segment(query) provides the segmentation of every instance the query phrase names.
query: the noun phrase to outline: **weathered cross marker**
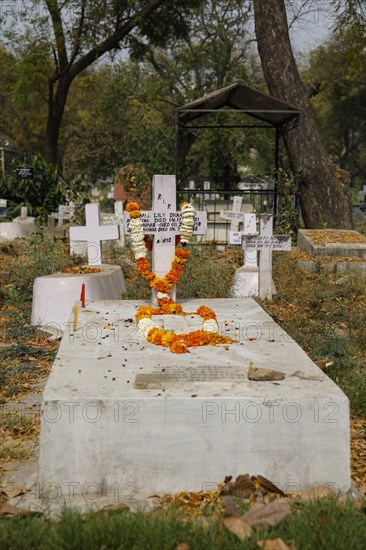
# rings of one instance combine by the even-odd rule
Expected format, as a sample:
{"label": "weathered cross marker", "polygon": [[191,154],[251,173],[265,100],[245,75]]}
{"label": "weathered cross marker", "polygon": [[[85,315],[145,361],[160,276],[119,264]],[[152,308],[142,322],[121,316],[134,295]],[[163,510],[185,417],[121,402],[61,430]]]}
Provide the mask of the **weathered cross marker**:
{"label": "weathered cross marker", "polygon": [[108,215],[103,217],[103,225],[118,225],[119,227],[120,236],[118,241],[118,245],[122,248],[125,244],[124,233],[123,223],[124,225],[124,216],[123,201],[114,201],[114,215]]}
{"label": "weathered cross marker", "polygon": [[[272,300],[272,251],[286,251],[291,250],[291,237],[286,235],[273,236],[273,215],[260,214],[260,233],[256,233],[256,225],[255,214],[245,214],[243,232],[229,232],[229,244],[241,244],[244,252],[244,266],[238,269],[236,276],[238,285],[241,278],[246,280],[242,284],[254,295],[258,295],[262,299]],[[247,279],[254,276],[249,274],[258,272],[257,263],[257,252],[259,252],[259,262],[258,293],[255,292],[255,281],[248,284]]]}
{"label": "weathered cross marker", "polygon": [[85,205],[86,226],[83,227],[77,226],[70,227],[70,241],[86,241],[87,243],[88,265],[101,265],[102,261],[102,241],[109,240],[117,240],[119,237],[119,229],[117,225],[100,225],[100,208],[99,203],[90,203]]}
{"label": "weathered cross marker", "polygon": [[266,214],[260,214],[260,234],[256,236],[250,236],[248,235],[243,237],[243,249],[246,251],[254,250],[259,251],[259,299],[272,300],[272,251],[287,251],[291,250],[291,237],[286,235],[273,236],[273,216]]}
{"label": "weathered cross marker", "polygon": [[[152,206],[152,211],[141,211],[141,217],[145,234],[150,234],[154,235],[154,239],[152,257],[152,268],[159,278],[164,277],[167,272],[170,271],[175,251],[175,236],[179,234],[179,230],[181,223],[181,213],[176,210],[176,180],[174,175],[155,175],[153,179],[152,186],[153,199]],[[194,229],[193,234],[205,234],[207,227],[207,213],[203,211],[196,212]],[[125,225],[125,232],[129,234],[129,213],[124,213]],[[171,296],[175,301],[175,288],[172,288]],[[153,290],[152,300],[156,304],[156,294]]]}
{"label": "weathered cross marker", "polygon": [[70,220],[72,216],[73,210],[74,209],[70,206],[60,205],[59,204],[58,213],[52,213],[53,217],[58,220],[58,227],[60,227],[63,225],[63,221],[66,220]]}
{"label": "weathered cross marker", "polygon": [[239,227],[239,223],[244,221],[244,214],[241,210],[242,206],[242,197],[238,196],[234,196],[233,201],[233,207],[232,211],[228,210],[220,210],[220,218],[225,220],[230,221],[230,231],[238,231]]}

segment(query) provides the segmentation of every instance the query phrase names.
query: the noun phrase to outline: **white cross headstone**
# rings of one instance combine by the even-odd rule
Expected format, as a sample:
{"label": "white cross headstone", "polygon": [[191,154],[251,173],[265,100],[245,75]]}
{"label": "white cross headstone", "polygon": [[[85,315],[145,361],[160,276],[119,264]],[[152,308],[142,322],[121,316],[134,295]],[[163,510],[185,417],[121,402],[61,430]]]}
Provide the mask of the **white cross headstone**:
{"label": "white cross headstone", "polygon": [[[235,297],[239,297],[258,296],[258,273],[257,250],[244,250],[244,259],[243,266],[236,270],[234,278],[233,292]],[[256,220],[256,213],[243,213],[243,231],[229,231],[229,244],[237,244],[242,245],[244,236],[257,235]]]}
{"label": "white cross headstone", "polygon": [[230,221],[230,231],[238,231],[240,222],[243,222],[244,218],[244,214],[241,210],[242,206],[242,197],[238,196],[234,196],[233,201],[233,206],[232,211],[228,210],[220,210],[220,218],[225,220]]}
{"label": "white cross headstone", "polygon": [[74,226],[70,227],[70,241],[84,241],[87,243],[88,265],[101,265],[102,261],[102,241],[109,240],[115,240],[119,239],[119,229],[117,225],[100,225],[100,207],[98,203],[90,203],[85,205],[86,227]]}
{"label": "white cross headstone", "polygon": [[366,185],[364,185],[363,188],[363,190],[359,191],[359,195],[364,197],[363,198],[365,201],[366,199]]}
{"label": "white cross headstone", "polygon": [[114,206],[114,215],[107,215],[103,217],[103,225],[119,225],[120,237],[118,241],[118,246],[123,247],[125,246],[124,232],[123,227],[124,220],[124,216],[123,201],[115,201]]}
{"label": "white cross headstone", "polygon": [[[256,230],[256,221],[255,214],[245,214],[244,221],[244,230],[241,232],[229,232],[229,244],[241,244],[244,252],[244,266],[238,269],[235,275],[234,293],[238,296],[258,295],[262,299],[272,300],[272,290],[273,286],[272,277],[272,251],[287,251],[291,250],[291,237],[286,235],[273,236],[273,216],[266,214],[260,214],[260,233],[258,234]],[[258,273],[257,255],[258,251],[260,257]]]}
{"label": "white cross headstone", "polygon": [[193,180],[189,181],[189,190],[195,190],[195,182],[196,181]]}
{"label": "white cross headstone", "polygon": [[272,251],[287,251],[291,250],[291,237],[286,235],[273,236],[273,216],[268,214],[260,214],[260,231],[259,235],[252,236],[248,235],[243,236],[243,250],[248,251],[259,252],[259,299],[272,300]]}
{"label": "white cross headstone", "polygon": [[53,217],[58,220],[58,227],[64,226],[63,225],[64,220],[70,220],[72,216],[74,208],[70,206],[63,205],[59,205],[58,212],[56,213],[52,213]]}
{"label": "white cross headstone", "polygon": [[[141,211],[141,217],[145,234],[150,234],[154,235],[152,258],[152,270],[156,273],[159,278],[162,278],[170,271],[175,251],[175,236],[179,234],[179,230],[182,220],[180,212],[176,211],[176,179],[174,175],[155,175],[153,179],[152,186],[153,199],[152,204],[152,211]],[[196,212],[193,234],[205,234],[207,227],[207,213],[203,211]],[[129,214],[125,213],[124,217],[125,221],[125,232],[130,234],[129,225]],[[153,289],[152,296],[153,303],[157,303],[156,297],[156,293]],[[175,287],[171,292],[170,297],[175,301]]]}

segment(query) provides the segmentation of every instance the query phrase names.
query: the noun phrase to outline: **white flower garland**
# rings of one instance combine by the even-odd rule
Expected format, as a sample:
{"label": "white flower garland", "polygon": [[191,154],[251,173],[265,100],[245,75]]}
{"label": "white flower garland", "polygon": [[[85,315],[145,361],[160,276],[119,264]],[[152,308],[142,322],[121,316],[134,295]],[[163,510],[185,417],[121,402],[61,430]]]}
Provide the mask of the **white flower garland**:
{"label": "white flower garland", "polygon": [[189,203],[184,203],[181,208],[182,216],[182,223],[180,228],[181,242],[187,244],[189,243],[193,233],[195,213],[195,209],[193,205]]}

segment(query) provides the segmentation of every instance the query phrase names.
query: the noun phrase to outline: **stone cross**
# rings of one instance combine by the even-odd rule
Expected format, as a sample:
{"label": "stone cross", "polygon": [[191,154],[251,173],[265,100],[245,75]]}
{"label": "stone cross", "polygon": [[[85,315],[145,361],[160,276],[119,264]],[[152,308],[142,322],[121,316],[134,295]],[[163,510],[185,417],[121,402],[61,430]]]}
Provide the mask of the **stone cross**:
{"label": "stone cross", "polygon": [[359,191],[359,195],[364,197],[363,198],[365,201],[366,199],[366,185],[364,185],[363,188],[363,190]]}
{"label": "stone cross", "polygon": [[[154,235],[154,239],[152,257],[152,269],[157,275],[160,278],[164,277],[168,271],[170,271],[175,251],[175,237],[179,234],[179,230],[181,223],[181,215],[179,211],[176,211],[176,179],[174,175],[155,175],[153,179],[152,190],[153,196],[152,211],[142,211],[141,216],[145,234],[150,234]],[[203,211],[196,213],[193,234],[205,234],[207,227],[207,213]],[[125,212],[125,232],[130,234],[129,225],[129,214]],[[157,303],[155,290],[152,294],[153,303]],[[170,297],[175,300],[175,288],[173,288]]]}
{"label": "stone cross", "polygon": [[248,251],[259,252],[259,299],[272,300],[272,251],[287,251],[291,250],[291,237],[286,235],[273,236],[273,216],[268,214],[260,214],[260,230],[259,235],[244,235],[242,244],[244,252]]}
{"label": "stone cross", "polygon": [[230,231],[237,232],[239,228],[239,223],[244,221],[244,214],[241,210],[242,206],[242,197],[238,196],[234,196],[233,201],[233,207],[232,211],[228,210],[220,210],[220,218],[225,220],[230,221]]}
{"label": "stone cross", "polygon": [[100,225],[100,207],[98,203],[90,203],[85,205],[86,226],[81,227],[77,226],[70,227],[70,241],[86,241],[87,243],[88,265],[101,265],[102,261],[102,241],[109,240],[117,240],[119,237],[119,229],[117,225]]}
{"label": "stone cross", "polygon": [[119,225],[120,237],[117,244],[121,247],[125,246],[124,232],[123,228],[124,220],[124,216],[123,201],[114,201],[114,215],[108,215],[103,217],[103,225]]}
{"label": "stone cross", "polygon": [[193,180],[189,181],[189,190],[195,190],[195,182],[196,181]]}
{"label": "stone cross", "polygon": [[70,220],[72,215],[72,210],[74,209],[70,206],[60,205],[59,204],[58,213],[54,213],[52,214],[54,218],[58,220],[58,227],[64,226],[63,225],[63,221],[66,220]]}

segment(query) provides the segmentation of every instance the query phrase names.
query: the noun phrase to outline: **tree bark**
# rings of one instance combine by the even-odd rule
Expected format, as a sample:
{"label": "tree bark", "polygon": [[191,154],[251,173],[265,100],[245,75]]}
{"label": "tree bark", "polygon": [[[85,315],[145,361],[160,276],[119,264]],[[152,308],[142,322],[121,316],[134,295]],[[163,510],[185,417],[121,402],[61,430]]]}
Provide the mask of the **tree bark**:
{"label": "tree bark", "polygon": [[[348,229],[352,227],[352,196],[348,178],[339,175],[333,162],[323,146],[310,103],[309,95],[305,85],[301,79],[292,50],[289,34],[284,0],[254,0],[255,30],[264,76],[271,95],[288,103],[302,111],[303,115],[301,152],[300,199],[304,223],[306,228],[341,228]],[[284,135],[286,149],[292,169],[296,169],[296,157],[297,145],[296,132],[292,131]]]}

